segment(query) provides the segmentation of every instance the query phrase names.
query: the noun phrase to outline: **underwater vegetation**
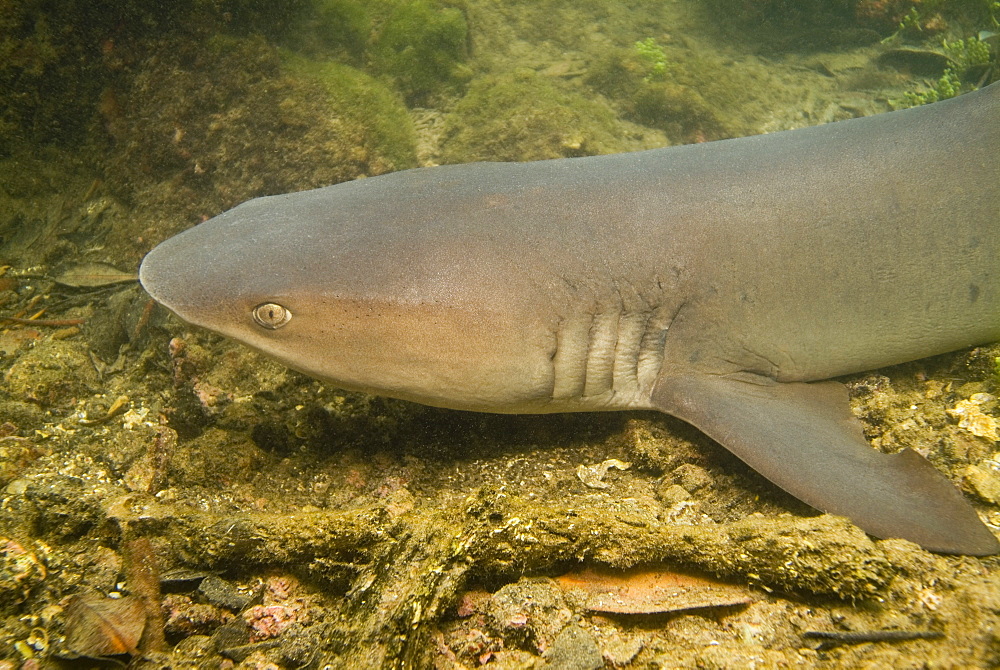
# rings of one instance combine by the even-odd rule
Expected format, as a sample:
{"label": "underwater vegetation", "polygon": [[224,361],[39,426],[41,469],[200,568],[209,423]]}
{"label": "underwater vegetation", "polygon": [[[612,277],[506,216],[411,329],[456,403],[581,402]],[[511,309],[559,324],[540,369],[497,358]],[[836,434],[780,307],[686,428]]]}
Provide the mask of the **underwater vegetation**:
{"label": "underwater vegetation", "polygon": [[415,162],[413,128],[399,95],[384,82],[348,65],[313,63],[302,57],[284,57],[261,38],[239,38],[217,35],[196,45],[181,39],[170,49],[143,62],[132,79],[114,91],[120,105],[103,117],[111,142],[103,160],[104,177],[109,188],[124,199],[174,201],[174,209],[196,218],[206,211],[218,211],[256,195],[280,193],[414,166]]}
{"label": "underwater vegetation", "polygon": [[383,170],[392,171],[415,167],[416,140],[413,125],[400,94],[386,83],[357,68],[329,61],[315,61],[289,56],[284,61],[287,70],[295,74],[316,79],[327,92],[330,111],[346,126],[362,129],[364,134],[359,147],[384,160]]}
{"label": "underwater vegetation", "polygon": [[859,5],[864,4],[864,0],[713,0],[710,4],[725,11],[736,20],[748,22],[779,22],[786,25],[814,21],[818,18],[851,15]]}
{"label": "underwater vegetation", "polygon": [[948,33],[952,38],[970,35],[981,29],[994,30],[1000,26],[997,22],[1000,5],[996,0],[836,0],[829,2],[818,0],[707,0],[707,6],[713,10],[712,19],[722,27],[727,39],[752,45],[756,49],[806,52],[843,45],[876,44],[880,39],[900,36],[915,40]]}
{"label": "underwater vegetation", "polygon": [[946,36],[938,42],[940,51],[947,59],[948,65],[939,78],[913,91],[908,91],[901,98],[890,101],[896,109],[931,103],[952,97],[987,84],[1000,77],[1000,67],[997,29],[1000,30],[1000,2],[993,0],[925,0],[914,5],[899,23],[897,30],[887,41],[932,35],[949,27],[949,17],[956,26],[964,24],[966,37],[950,40]]}
{"label": "underwater vegetation", "polygon": [[472,75],[466,64],[469,56],[469,40],[465,6],[461,0],[378,0],[371,2],[356,0],[314,0],[307,11],[302,12],[296,30],[287,32],[280,42],[297,52],[315,59],[335,59],[366,70],[371,74],[386,78],[413,104],[427,104],[435,95],[458,92]]}
{"label": "underwater vegetation", "polygon": [[298,52],[311,57],[327,56],[356,66],[363,64],[364,53],[368,45],[374,21],[374,5],[361,3],[354,0],[319,0],[311,4],[311,11],[305,12],[298,28],[293,35],[287,35],[284,40],[284,44]]}
{"label": "underwater vegetation", "polygon": [[436,93],[456,90],[471,77],[471,71],[463,64],[467,57],[468,27],[463,13],[459,8],[445,6],[429,0],[411,0],[398,3],[376,34],[370,48],[370,61],[375,72],[389,76],[410,103],[422,103]]}
{"label": "underwater vegetation", "polygon": [[512,73],[478,78],[471,85],[467,93],[456,105],[446,124],[442,162],[465,162],[477,160],[536,160],[607,153],[623,149],[616,137],[614,113],[605,103],[561,90],[550,80],[528,69],[520,69]]}
{"label": "underwater vegetation", "polygon": [[616,103],[624,117],[646,126],[663,130],[674,143],[691,143],[723,138],[735,134],[735,129],[723,120],[716,108],[705,100],[695,83],[692,71],[697,69],[697,64],[669,58],[664,45],[650,37],[636,42],[631,49],[611,49],[593,64],[585,76],[586,83]]}
{"label": "underwater vegetation", "polygon": [[639,60],[645,63],[647,71],[643,78],[647,83],[656,80],[662,80],[668,71],[669,65],[666,55],[662,46],[658,44],[654,38],[649,37],[635,43],[634,48]]}
{"label": "underwater vegetation", "polygon": [[218,31],[238,35],[257,34],[276,40],[297,27],[311,8],[313,0],[292,0],[278,4],[257,0],[231,0],[221,4],[212,0],[182,0],[157,4],[140,0],[67,0],[56,7],[46,0],[10,0],[0,4],[0,135],[0,152],[1,156],[13,140],[70,143],[81,141],[90,131],[95,107],[113,104],[104,99],[106,89],[128,79],[145,54],[167,35],[180,34],[203,38]]}
{"label": "underwater vegetation", "polygon": [[988,76],[995,65],[995,58],[986,42],[974,36],[950,42],[942,39],[942,51],[948,58],[950,64],[932,86],[915,91],[907,91],[901,99],[891,101],[896,109],[916,106],[954,97],[962,93],[975,88]]}
{"label": "underwater vegetation", "polygon": [[128,104],[121,96],[150,55],[180,37],[203,41],[216,34],[242,37],[256,35],[275,45],[285,46],[310,56],[337,59],[387,79],[410,103],[424,103],[437,93],[458,91],[468,79],[468,29],[463,9],[457,3],[434,0],[381,0],[372,4],[355,0],[293,0],[289,2],[186,0],[164,3],[67,0],[54,12],[45,0],[13,0],[0,5],[0,119],[0,156],[18,141],[35,141],[71,144],[100,136],[99,128]]}
{"label": "underwater vegetation", "polygon": [[815,21],[820,18],[850,18],[858,24],[879,31],[893,31],[902,25],[919,30],[939,31],[945,28],[950,20],[958,19],[975,23],[981,23],[995,18],[1000,4],[993,0],[734,0],[713,0],[713,4],[733,12],[734,18],[741,20],[790,24]]}
{"label": "underwater vegetation", "polygon": [[1000,27],[1000,3],[996,0],[913,0],[913,5],[901,25],[919,28],[927,22],[928,18],[939,17],[944,21],[953,20],[959,20],[972,24],[995,28]]}

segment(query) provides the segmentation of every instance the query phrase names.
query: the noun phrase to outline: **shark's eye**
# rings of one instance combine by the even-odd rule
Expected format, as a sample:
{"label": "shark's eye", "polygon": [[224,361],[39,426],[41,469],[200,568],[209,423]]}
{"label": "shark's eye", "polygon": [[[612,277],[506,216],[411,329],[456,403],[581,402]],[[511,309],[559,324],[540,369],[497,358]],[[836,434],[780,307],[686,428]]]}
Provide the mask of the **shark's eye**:
{"label": "shark's eye", "polygon": [[281,305],[276,303],[263,303],[253,309],[252,314],[254,321],[262,327],[271,330],[275,330],[280,328],[287,324],[292,318],[292,313],[288,309]]}

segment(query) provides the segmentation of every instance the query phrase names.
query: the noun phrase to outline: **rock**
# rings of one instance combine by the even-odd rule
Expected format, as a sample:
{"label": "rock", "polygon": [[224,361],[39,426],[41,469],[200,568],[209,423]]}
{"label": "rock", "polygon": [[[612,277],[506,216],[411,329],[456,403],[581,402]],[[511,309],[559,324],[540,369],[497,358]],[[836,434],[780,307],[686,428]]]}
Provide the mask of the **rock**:
{"label": "rock", "polygon": [[604,667],[604,659],[595,639],[587,632],[575,623],[567,626],[558,635],[549,649],[543,656],[543,662],[540,667],[544,670],[596,670]]}

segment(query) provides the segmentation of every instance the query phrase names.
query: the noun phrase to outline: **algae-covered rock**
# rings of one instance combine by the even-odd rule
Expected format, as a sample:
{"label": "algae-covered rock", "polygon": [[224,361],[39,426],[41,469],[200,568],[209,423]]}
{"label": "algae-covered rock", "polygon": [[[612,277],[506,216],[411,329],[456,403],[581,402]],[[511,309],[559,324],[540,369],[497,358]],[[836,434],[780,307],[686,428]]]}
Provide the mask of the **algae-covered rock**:
{"label": "algae-covered rock", "polygon": [[107,164],[108,182],[114,189],[147,202],[169,206],[191,220],[220,211],[253,197],[317,187],[412,166],[415,160],[409,120],[402,105],[385,86],[349,66],[310,64],[294,58],[284,65],[276,48],[258,38],[230,38],[217,35],[204,44],[185,42],[167,45],[142,62],[130,88],[121,94],[121,111],[112,127],[116,142]]}
{"label": "algae-covered rock", "polygon": [[611,109],[603,102],[561,89],[550,80],[529,70],[522,69],[513,73],[477,79],[447,119],[442,153],[443,163],[455,163],[482,160],[510,161],[547,159],[608,153],[630,149],[629,141],[622,137],[621,127]]}
{"label": "algae-covered rock", "polygon": [[275,41],[299,33],[313,12],[313,0],[290,0],[278,3],[243,0],[216,2],[212,0],[175,0],[171,2],[145,2],[141,0],[65,0],[55,3],[44,0],[7,0],[0,7],[0,155],[23,142],[53,142],[65,146],[99,138],[105,124],[118,113],[118,95],[134,73],[134,66],[156,50],[158,43],[182,36],[200,45],[212,33],[263,35]]}
{"label": "algae-covered rock", "polygon": [[29,401],[46,408],[70,408],[79,400],[89,396],[100,388],[100,382],[88,356],[88,349],[83,343],[67,340],[45,340],[30,349],[7,368],[3,378],[12,397]]}
{"label": "algae-covered rock", "polygon": [[470,72],[464,64],[467,54],[468,29],[464,13],[459,9],[431,0],[405,0],[396,6],[378,32],[370,48],[370,58],[375,71],[389,76],[412,102],[421,102],[438,92],[453,90],[469,79]]}
{"label": "algae-covered rock", "polygon": [[572,618],[571,606],[561,588],[549,578],[526,578],[503,586],[486,601],[483,607],[488,625],[499,635],[521,647],[541,649],[549,647],[559,633]]}
{"label": "algae-covered rock", "polygon": [[[717,24],[730,40],[754,45],[755,48],[811,51],[846,45],[866,44],[878,41],[878,35],[873,28],[884,27],[866,18],[860,0],[710,0],[704,4]],[[909,0],[875,1],[878,5],[909,4]]]}
{"label": "algae-covered rock", "polygon": [[385,167],[398,170],[414,167],[416,163],[416,137],[413,124],[402,101],[397,93],[378,80],[354,68],[332,62],[315,62],[296,58],[287,60],[290,72],[319,82],[327,93],[330,112],[343,123],[355,125],[364,131],[361,150],[383,161]]}
{"label": "algae-covered rock", "polygon": [[828,21],[835,16],[844,17],[851,16],[857,0],[713,0],[707,4],[719,10],[720,15],[733,20],[747,22],[779,22],[785,25],[805,24],[811,25],[819,21]]}
{"label": "algae-covered rock", "polygon": [[[626,117],[638,123],[663,130],[674,143],[680,144],[715,140],[741,133],[723,120],[712,105],[704,98],[695,82],[696,74],[689,71],[690,67],[679,60],[674,63],[663,48],[648,40],[636,43],[633,49],[611,50],[590,68],[586,77],[587,83],[614,101]],[[705,73],[706,79],[712,75]]]}
{"label": "algae-covered rock", "polygon": [[313,4],[313,11],[303,22],[302,29],[294,36],[286,36],[286,43],[294,44],[297,49],[308,53],[323,51],[347,58],[352,62],[360,62],[367,44],[372,27],[372,13],[370,4],[359,0],[316,0]]}
{"label": "algae-covered rock", "polygon": [[47,573],[44,562],[44,545],[40,545],[37,549],[27,542],[23,544],[12,538],[0,536],[0,604],[4,609],[8,609],[28,598],[32,591],[44,581]]}
{"label": "algae-covered rock", "polygon": [[[5,155],[18,141],[29,140],[45,142],[64,141],[80,137],[86,129],[90,116],[87,103],[96,100],[101,85],[95,76],[96,60],[86,42],[96,39],[94,27],[84,22],[79,8],[65,7],[50,12],[46,3],[35,0],[19,0],[0,4],[0,92],[0,155]],[[67,31],[63,9],[75,19],[77,30]]]}

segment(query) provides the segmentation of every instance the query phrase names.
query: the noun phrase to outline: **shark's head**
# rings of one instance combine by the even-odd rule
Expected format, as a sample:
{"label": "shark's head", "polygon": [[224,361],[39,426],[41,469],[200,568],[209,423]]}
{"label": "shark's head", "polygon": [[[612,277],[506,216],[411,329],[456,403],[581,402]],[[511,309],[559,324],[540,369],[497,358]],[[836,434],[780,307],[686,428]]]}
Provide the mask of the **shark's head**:
{"label": "shark's head", "polygon": [[422,195],[420,170],[299,193],[252,200],[160,244],[144,258],[139,278],[150,295],[184,320],[240,341],[296,369],[343,387],[440,406],[499,411],[527,411],[547,397],[551,384],[548,357],[551,344],[537,329],[526,332],[524,315],[510,313],[519,307],[503,300],[503,281],[492,275],[496,268],[465,241],[460,245],[448,238],[449,222],[431,218],[438,210]]}

